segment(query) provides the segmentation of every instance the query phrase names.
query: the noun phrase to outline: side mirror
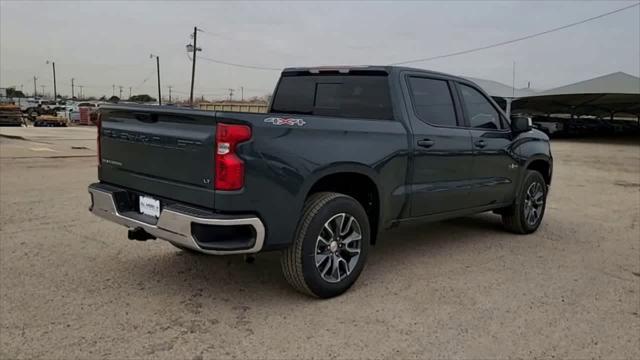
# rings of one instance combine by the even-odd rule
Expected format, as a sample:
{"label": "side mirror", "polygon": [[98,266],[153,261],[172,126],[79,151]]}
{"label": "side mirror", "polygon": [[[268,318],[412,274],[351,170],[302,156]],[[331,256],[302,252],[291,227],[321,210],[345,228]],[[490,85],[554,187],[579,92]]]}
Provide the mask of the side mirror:
{"label": "side mirror", "polygon": [[530,131],[533,127],[533,123],[531,118],[526,116],[520,115],[512,115],[511,118],[511,128],[514,133],[520,133]]}

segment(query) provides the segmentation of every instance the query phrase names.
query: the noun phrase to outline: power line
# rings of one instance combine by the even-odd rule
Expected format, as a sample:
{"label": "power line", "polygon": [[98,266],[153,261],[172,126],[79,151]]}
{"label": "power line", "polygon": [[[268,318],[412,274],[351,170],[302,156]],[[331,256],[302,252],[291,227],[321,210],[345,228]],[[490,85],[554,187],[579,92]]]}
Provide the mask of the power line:
{"label": "power line", "polygon": [[[505,41],[484,46],[456,52],[418,59],[396,62],[389,64],[390,65],[397,65],[428,61],[455,56],[471,53],[496,47],[502,46],[537,37],[554,32],[562,30],[611,15],[639,6],[640,2],[634,4],[579,21],[525,36]],[[250,69],[261,70],[279,71],[283,67],[272,67],[251,65],[234,63],[206,57],[198,56],[200,59],[211,62],[224,65]],[[191,60],[191,56],[187,58]]]}
{"label": "power line", "polygon": [[420,62],[429,61],[449,57],[461,55],[479,51],[501,46],[525,40],[540,36],[561,30],[605,17],[616,13],[621,12],[640,5],[640,3],[635,3],[635,4],[592,17],[576,22],[537,33],[489,45],[451,53],[430,57],[404,61],[388,64],[391,65],[399,65]]}
{"label": "power line", "polygon": [[283,68],[281,67],[278,68],[274,67],[268,67],[252,65],[240,64],[228,62],[216,59],[209,58],[201,56],[198,56],[198,59],[200,59],[211,62],[224,65],[250,69],[260,70],[279,71]]}
{"label": "power line", "polygon": [[132,88],[137,90],[143,85],[155,74],[156,70],[154,69],[138,84],[136,86],[132,86]]}

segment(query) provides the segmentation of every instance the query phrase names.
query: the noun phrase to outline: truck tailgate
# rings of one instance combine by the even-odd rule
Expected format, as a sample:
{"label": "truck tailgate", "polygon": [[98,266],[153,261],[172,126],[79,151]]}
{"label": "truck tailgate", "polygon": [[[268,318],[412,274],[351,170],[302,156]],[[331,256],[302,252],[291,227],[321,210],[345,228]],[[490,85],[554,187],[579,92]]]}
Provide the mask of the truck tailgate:
{"label": "truck tailgate", "polygon": [[214,208],[214,189],[213,185],[215,129],[215,113],[154,106],[114,106],[101,109],[100,146],[100,163],[99,177],[101,181],[115,184],[150,195],[171,200],[178,200],[209,208]]}

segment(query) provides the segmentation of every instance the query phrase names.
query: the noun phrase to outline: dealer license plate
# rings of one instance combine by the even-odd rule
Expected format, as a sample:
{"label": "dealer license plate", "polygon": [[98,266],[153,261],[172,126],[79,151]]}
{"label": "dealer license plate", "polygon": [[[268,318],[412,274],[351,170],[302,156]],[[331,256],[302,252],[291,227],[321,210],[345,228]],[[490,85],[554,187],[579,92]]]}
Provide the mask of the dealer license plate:
{"label": "dealer license plate", "polygon": [[158,218],[160,214],[160,201],[146,196],[139,196],[139,205],[140,213]]}

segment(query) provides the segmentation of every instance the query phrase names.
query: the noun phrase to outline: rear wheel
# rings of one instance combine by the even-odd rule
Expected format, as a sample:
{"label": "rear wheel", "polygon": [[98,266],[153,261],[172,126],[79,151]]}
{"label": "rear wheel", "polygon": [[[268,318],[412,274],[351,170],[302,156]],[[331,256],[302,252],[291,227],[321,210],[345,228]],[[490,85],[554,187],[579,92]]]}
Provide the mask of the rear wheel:
{"label": "rear wheel", "polygon": [[521,189],[515,204],[503,211],[502,216],[503,223],[506,228],[514,233],[525,234],[531,233],[537,230],[541,223],[543,218],[546,206],[547,190],[547,185],[543,177],[538,171],[528,170]]}
{"label": "rear wheel", "polygon": [[364,267],[368,252],[370,237],[369,221],[365,211],[359,202],[344,194],[324,192],[312,195],[305,203],[303,214],[299,222],[295,239],[288,249],[283,252],[281,263],[285,277],[290,284],[299,291],[319,298],[330,298],[341,294],[351,287],[359,276]]}

